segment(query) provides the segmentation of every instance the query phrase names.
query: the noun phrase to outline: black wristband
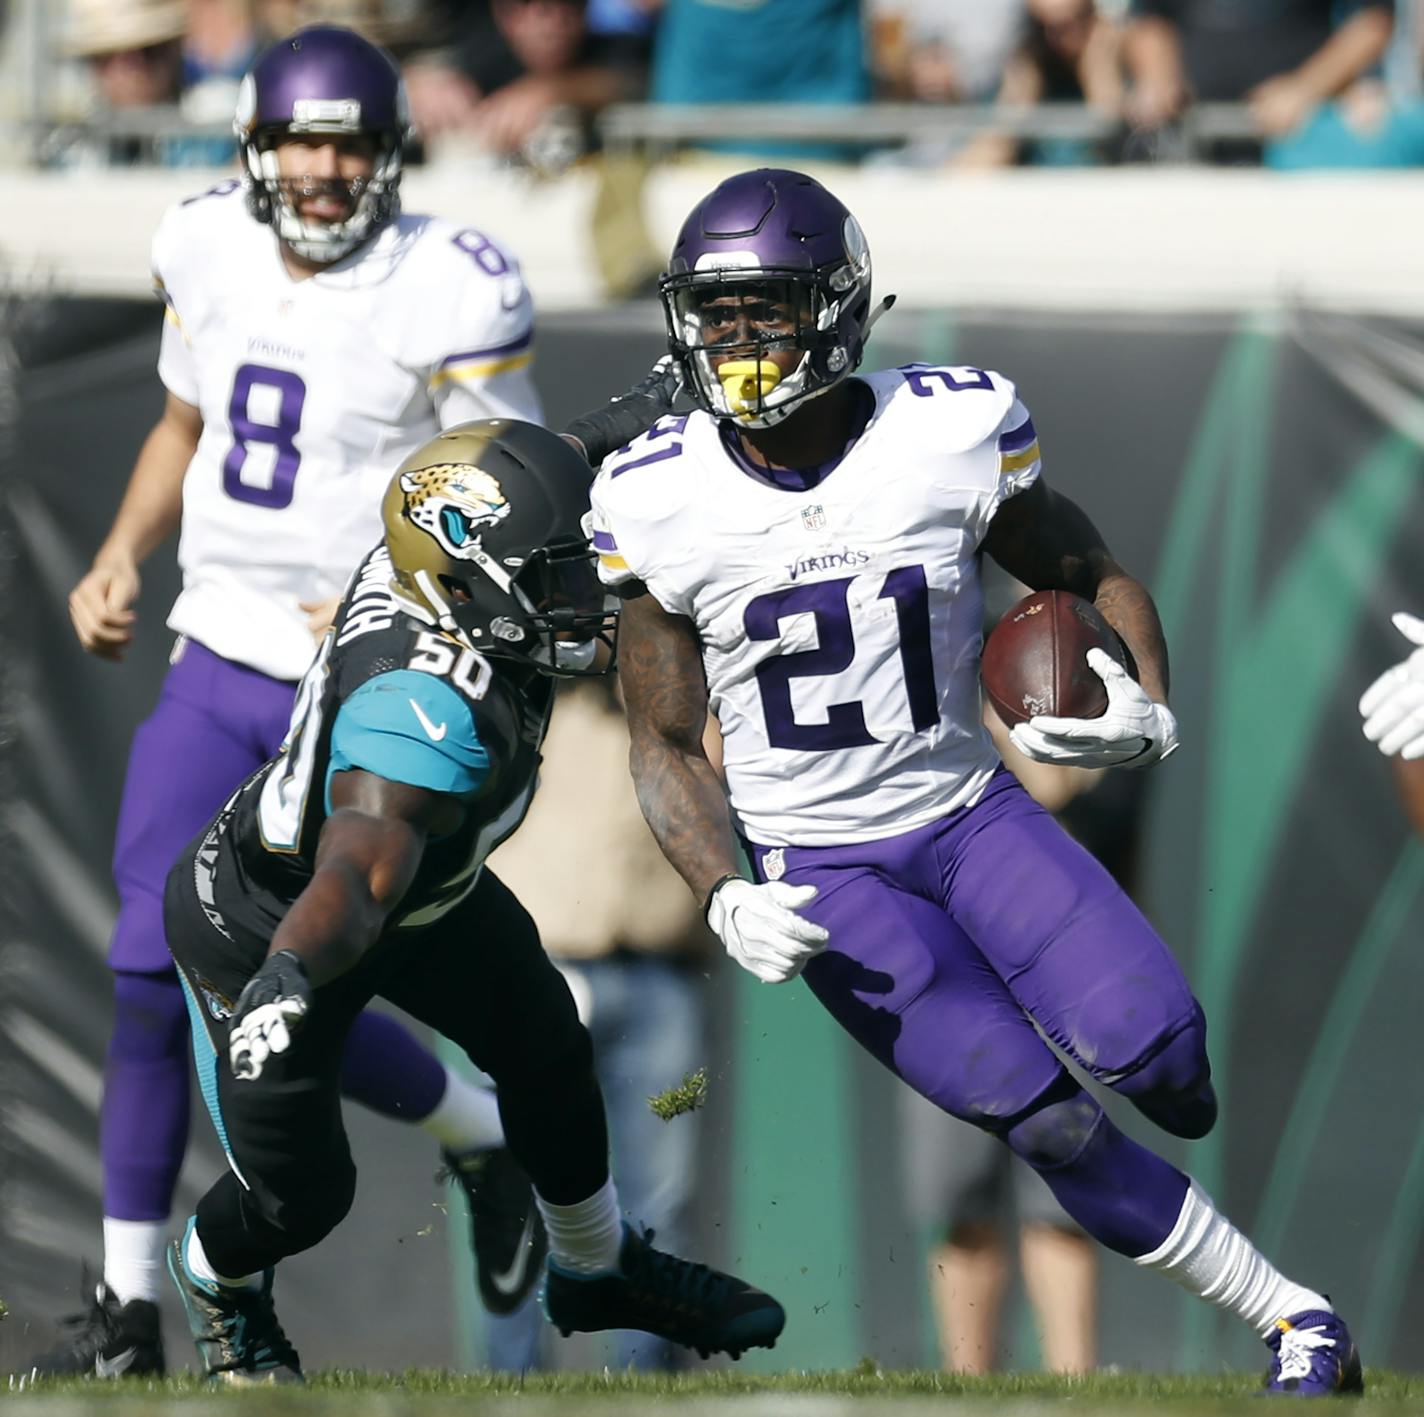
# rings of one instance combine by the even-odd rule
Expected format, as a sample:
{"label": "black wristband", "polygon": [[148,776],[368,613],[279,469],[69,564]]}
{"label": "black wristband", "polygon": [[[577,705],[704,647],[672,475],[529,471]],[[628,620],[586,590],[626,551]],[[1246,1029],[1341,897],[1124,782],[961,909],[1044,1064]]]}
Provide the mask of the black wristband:
{"label": "black wristband", "polygon": [[264,964],[272,960],[282,958],[289,961],[296,966],[304,982],[309,982],[309,976],[305,962],[300,955],[290,948],[285,948],[268,957]]}
{"label": "black wristband", "polygon": [[729,872],[717,879],[709,890],[705,899],[702,912],[704,921],[710,925],[709,915],[711,904],[718,890],[728,882],[744,879],[738,872]]}
{"label": "black wristband", "polygon": [[669,410],[661,401],[646,394],[637,393],[626,395],[593,412],[579,416],[567,425],[564,432],[577,439],[584,448],[587,461],[596,469],[609,454],[650,429]]}

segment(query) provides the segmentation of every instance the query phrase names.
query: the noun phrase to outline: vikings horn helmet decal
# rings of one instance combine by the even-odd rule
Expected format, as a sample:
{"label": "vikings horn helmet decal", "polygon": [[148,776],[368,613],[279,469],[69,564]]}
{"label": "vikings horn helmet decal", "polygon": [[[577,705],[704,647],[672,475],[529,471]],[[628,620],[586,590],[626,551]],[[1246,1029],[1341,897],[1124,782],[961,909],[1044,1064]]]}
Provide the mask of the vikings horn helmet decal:
{"label": "vikings horn helmet decal", "polygon": [[614,649],[617,617],[596,577],[593,552],[581,530],[591,476],[587,463],[558,435],[534,425],[510,419],[485,419],[457,425],[442,432],[405,460],[388,485],[381,512],[393,570],[392,590],[406,612],[488,656],[518,659],[559,675],[606,673],[612,668],[613,654],[596,666],[598,643]]}
{"label": "vikings horn helmet decal", "polygon": [[[682,227],[660,287],[671,352],[682,368],[685,388],[704,411],[749,427],[767,427],[783,420],[794,407],[839,382],[860,364],[869,327],[894,297],[871,311],[871,261],[863,231],[847,208],[815,180],[795,171],[763,168],[726,179],[694,208]],[[713,310],[743,303],[775,308],[785,316],[785,331],[771,334],[742,326],[718,337],[716,328],[732,322],[711,318]],[[764,357],[769,351],[799,350],[800,362],[787,374]]]}
{"label": "vikings horn helmet decal", "polygon": [[[404,87],[394,60],[386,51],[347,28],[315,24],[295,32],[265,50],[242,81],[233,128],[239,140],[249,210],[259,222],[272,225],[282,240],[304,259],[328,264],[345,256],[399,214],[399,186],[409,122]],[[368,135],[375,145],[375,163],[371,178],[338,185],[349,209],[345,219],[331,223],[302,217],[293,198],[310,194],[279,176],[275,146],[289,137],[309,134]]]}

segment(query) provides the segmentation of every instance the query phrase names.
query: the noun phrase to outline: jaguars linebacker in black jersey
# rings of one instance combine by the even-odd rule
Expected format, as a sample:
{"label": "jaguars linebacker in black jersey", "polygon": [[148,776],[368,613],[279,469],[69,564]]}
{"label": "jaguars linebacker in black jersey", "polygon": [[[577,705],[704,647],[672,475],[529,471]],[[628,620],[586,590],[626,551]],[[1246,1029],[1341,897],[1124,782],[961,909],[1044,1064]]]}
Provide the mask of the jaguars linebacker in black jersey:
{"label": "jaguars linebacker in black jersey", "polygon": [[532,1178],[550,1243],[545,1311],[562,1331],[639,1327],[705,1352],[773,1344],[785,1320],[779,1303],[739,1280],[659,1252],[622,1221],[607,1163],[607,1131],[588,1038],[563,979],[541,950],[533,921],[481,862],[518,824],[531,797],[556,676],[607,671],[618,611],[606,607],[578,522],[587,505],[589,468],[567,442],[533,425],[495,419],[450,428],[412,455],[395,474],[384,501],[385,536],[356,573],[321,650],[300,686],[284,751],[246,783],[174,868],[168,883],[164,923],[191,1002],[203,1092],[232,1167],[205,1195],[168,1260],[208,1375],[229,1382],[299,1380],[300,1362],[277,1320],[270,1293],[275,1263],[320,1241],[347,1213],[356,1178],[342,1124],[337,1070],[348,1025],[374,995],[388,999],[458,1044],[496,1081],[508,1145]]}

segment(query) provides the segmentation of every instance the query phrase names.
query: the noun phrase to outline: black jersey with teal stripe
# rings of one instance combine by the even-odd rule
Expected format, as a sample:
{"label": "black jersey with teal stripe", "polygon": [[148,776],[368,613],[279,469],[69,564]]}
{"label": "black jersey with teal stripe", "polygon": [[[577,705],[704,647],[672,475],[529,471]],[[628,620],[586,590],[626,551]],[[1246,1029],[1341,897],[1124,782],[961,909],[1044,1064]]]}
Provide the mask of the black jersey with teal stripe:
{"label": "black jersey with teal stripe", "polygon": [[354,576],[320,651],[298,688],[289,734],[280,754],[245,784],[213,827],[198,862],[200,896],[206,876],[213,892],[210,906],[226,925],[269,931],[311,878],[318,835],[330,809],[330,783],[336,773],[353,769],[455,796],[465,804],[464,819],[455,833],[428,841],[419,872],[390,922],[393,927],[425,925],[437,919],[467,894],[486,855],[519,825],[532,794],[553,695],[553,681],[533,669],[486,658],[406,613],[390,593],[390,558],[383,544],[370,553]]}

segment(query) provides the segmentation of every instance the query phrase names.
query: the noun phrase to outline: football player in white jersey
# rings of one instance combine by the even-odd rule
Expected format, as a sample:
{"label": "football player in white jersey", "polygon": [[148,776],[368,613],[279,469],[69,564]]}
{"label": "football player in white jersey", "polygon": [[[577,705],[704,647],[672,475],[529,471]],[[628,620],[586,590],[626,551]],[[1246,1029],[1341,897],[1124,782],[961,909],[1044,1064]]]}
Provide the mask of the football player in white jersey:
{"label": "football player in white jersey", "polygon": [[[1101,1243],[1169,1276],[1253,1325],[1272,1350],[1269,1389],[1307,1395],[1360,1390],[1361,1364],[1347,1328],[1324,1296],[1282,1277],[1186,1175],[1119,1132],[1034,1028],[1175,1136],[1201,1137],[1216,1121],[1202,1013],[1171,953],[1107,873],[1030,799],[999,761],[979,720],[980,552],[1032,587],[1068,589],[1094,601],[1131,651],[1137,678],[1095,650],[1089,661],[1107,685],[1108,709],[1096,720],[1035,717],[1012,735],[1030,757],[1091,767],[1150,765],[1177,745],[1161,626],[1147,590],[1115,561],[1086,514],[1043,481],[1035,427],[1009,380],[979,368],[912,366],[853,377],[872,320],[870,255],[856,219],[816,181],[795,172],[765,169],[728,178],[687,217],[661,287],[671,346],[698,411],[661,422],[604,464],[593,492],[592,530],[604,581],[625,594],[620,665],[633,740],[632,769],[647,821],[734,959],[770,984],[802,976],[823,1005],[867,1050],[940,1108],[991,1131],[1042,1174],[1064,1209]],[[726,792],[701,749],[708,706],[722,726]],[[738,873],[739,835],[755,878]]]}
{"label": "football player in white jersey", "polygon": [[[236,121],[244,175],[171,209],[153,242],[155,283],[168,309],[158,368],[168,403],[141,451],[112,529],[69,602],[80,644],[101,658],[120,659],[133,634],[140,565],[179,525],[183,589],[167,621],[180,637],[156,709],[134,737],[113,859],[121,906],[109,960],[116,974],[116,1021],[106,1066],[102,1127],[105,1277],[67,1342],[32,1365],[43,1373],[146,1374],[164,1369],[156,1301],[169,1212],[188,1132],[188,1009],[165,940],[161,913],[165,877],[180,851],[244,779],[280,748],[298,682],[349,575],[380,533],[380,500],[392,467],[445,426],[478,417],[541,418],[531,379],[533,308],[514,258],[481,232],[399,210],[399,186],[407,124],[400,74],[388,54],[347,29],[310,26],[261,55],[243,84]],[[368,1013],[357,1025],[343,1056],[347,1095],[434,1133],[473,1200],[480,1289],[490,1307],[515,1308],[540,1272],[541,1236],[528,1253],[529,1188],[503,1147],[495,1097],[453,1075],[393,1019]]]}

